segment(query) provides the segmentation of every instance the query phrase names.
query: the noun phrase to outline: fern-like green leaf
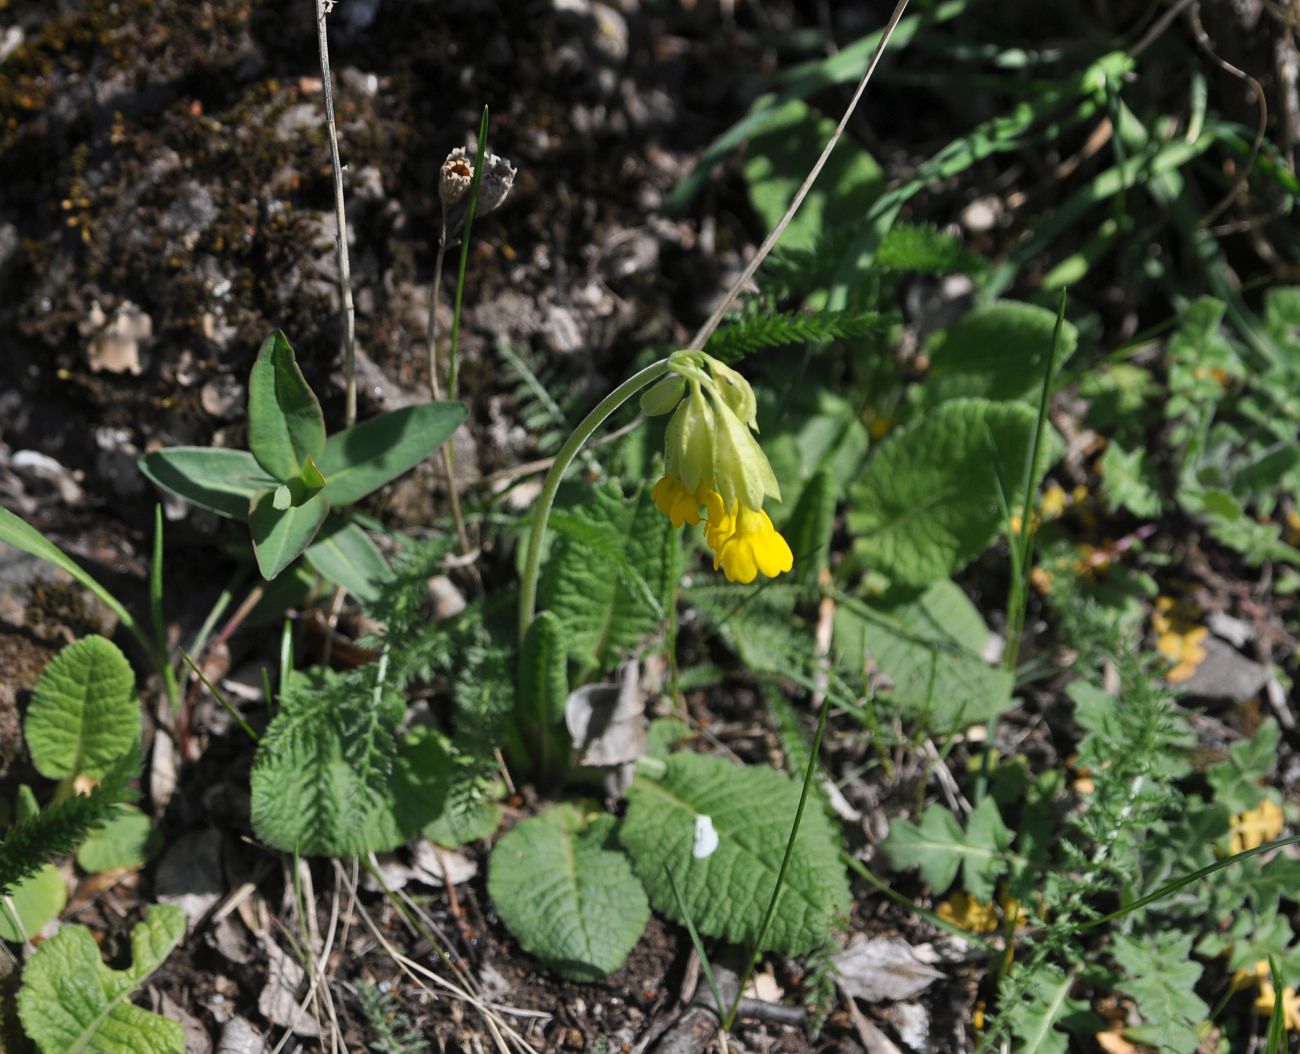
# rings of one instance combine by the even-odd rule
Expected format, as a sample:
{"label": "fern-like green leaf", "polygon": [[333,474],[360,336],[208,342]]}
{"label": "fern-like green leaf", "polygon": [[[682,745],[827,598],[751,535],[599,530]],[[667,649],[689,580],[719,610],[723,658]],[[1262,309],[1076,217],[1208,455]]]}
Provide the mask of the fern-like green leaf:
{"label": "fern-like green leaf", "polygon": [[140,754],[137,744],[115,763],[95,790],[88,795],[76,795],[50,805],[42,812],[12,826],[0,847],[0,893],[6,892],[24,878],[34,873],[52,856],[71,853],[92,832],[102,828],[118,813],[120,806],[134,799],[135,795],[126,784],[139,772]]}
{"label": "fern-like green leaf", "polygon": [[725,362],[734,362],[757,350],[787,345],[817,343],[830,340],[860,337],[883,331],[888,324],[886,317],[875,311],[826,311],[810,314],[800,311],[780,311],[760,308],[747,311],[733,317],[715,332],[706,345],[706,352]]}
{"label": "fern-like green leaf", "polygon": [[987,262],[963,246],[956,236],[933,226],[899,223],[886,232],[877,251],[876,262],[878,266],[897,271],[908,271],[926,274],[960,274],[975,275],[987,270]]}

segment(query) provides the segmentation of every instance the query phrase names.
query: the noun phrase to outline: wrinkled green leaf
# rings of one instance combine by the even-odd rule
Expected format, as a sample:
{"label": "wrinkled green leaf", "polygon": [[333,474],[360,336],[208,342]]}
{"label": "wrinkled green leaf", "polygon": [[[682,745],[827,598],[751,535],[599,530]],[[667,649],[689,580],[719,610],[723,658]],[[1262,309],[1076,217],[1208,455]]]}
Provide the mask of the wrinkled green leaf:
{"label": "wrinkled green leaf", "polygon": [[615,820],[607,815],[586,816],[572,804],[558,804],[517,825],[493,849],[487,888],[499,915],[524,948],[562,976],[585,982],[597,980],[620,966],[640,938],[650,915],[645,893],[623,854],[606,846]]}
{"label": "wrinkled green leaf", "polygon": [[98,778],[104,776],[118,759],[126,754],[141,733],[140,705],[135,693],[135,676],[126,658],[113,642],[94,634],[64,648],[44,670],[34,690],[25,725],[25,734],[34,763],[41,774],[56,780],[80,774]]}
{"label": "wrinkled green leaf", "polygon": [[77,865],[91,875],[112,870],[141,867],[156,851],[160,841],[148,816],[133,806],[123,806],[115,817],[102,829],[91,834],[76,852]]}
{"label": "wrinkled green leaf", "polygon": [[[669,757],[664,778],[655,781],[639,773],[627,793],[628,811],[618,833],[657,911],[680,920],[680,910],[667,873],[671,874],[699,932],[738,943],[754,941],[775,886],[776,875],[788,842],[801,787],[773,769],[744,766],[697,754],[681,753]],[[824,812],[813,801],[806,811],[764,948],[793,953],[805,952],[823,942],[849,904],[849,892],[835,834]],[[717,836],[717,846],[709,856],[695,857],[694,849],[698,817],[707,817]]]}
{"label": "wrinkled green leaf", "polygon": [[129,1000],[185,936],[185,919],[178,908],[154,904],[132,931],[132,965],[124,970],[111,970],[103,964],[98,947],[86,926],[68,925],[42,944],[25,967],[17,1004],[24,1029],[46,1054],[182,1054],[186,1038],[180,1025],[132,1005]]}
{"label": "wrinkled green leaf", "polygon": [[[890,437],[852,486],[849,525],[858,536],[854,551],[869,567],[900,583],[919,585],[950,576],[993,540],[1005,522],[999,501],[999,476],[1011,495],[1019,495],[1037,419],[1034,408],[1018,402],[998,403],[977,399],[961,399],[945,403]],[[1049,427],[1041,471],[1053,460],[1060,443]]]}

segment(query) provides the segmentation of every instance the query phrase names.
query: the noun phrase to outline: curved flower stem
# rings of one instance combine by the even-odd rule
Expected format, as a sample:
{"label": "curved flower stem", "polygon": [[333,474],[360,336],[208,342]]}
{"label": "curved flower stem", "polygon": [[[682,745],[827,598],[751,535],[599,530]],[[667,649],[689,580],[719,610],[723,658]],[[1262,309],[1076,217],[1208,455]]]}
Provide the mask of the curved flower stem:
{"label": "curved flower stem", "polygon": [[643,388],[656,381],[670,371],[669,358],[664,358],[641,370],[609,393],[574,430],[557,455],[547,475],[537,502],[530,532],[519,600],[519,636],[520,646],[535,613],[542,544],[554,499],[563,476],[583,445],[603,422],[624,403]]}

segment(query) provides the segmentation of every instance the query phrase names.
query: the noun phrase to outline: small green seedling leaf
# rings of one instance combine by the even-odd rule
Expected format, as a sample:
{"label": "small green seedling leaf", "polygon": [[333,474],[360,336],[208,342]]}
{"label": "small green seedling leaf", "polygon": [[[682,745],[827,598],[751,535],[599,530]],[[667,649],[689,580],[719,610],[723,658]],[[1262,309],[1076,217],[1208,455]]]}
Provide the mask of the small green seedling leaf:
{"label": "small green seedling leaf", "polygon": [[249,444],[252,455],[265,471],[279,481],[286,482],[300,475],[308,457],[320,459],[326,444],[324,419],[319,403],[298,366],[292,349],[283,333],[277,329],[269,335],[261,347],[250,377],[249,392]]}
{"label": "small green seedling leaf", "polygon": [[919,867],[923,878],[937,895],[951,886],[960,868],[963,872],[963,884],[966,892],[980,900],[989,901],[993,899],[996,881],[1006,869],[1010,859],[1009,848],[1015,835],[1003,823],[994,798],[986,797],[968,818],[967,830],[964,834],[955,816],[943,806],[932,805],[926,809],[919,826],[906,820],[893,820],[882,848],[896,869],[915,865]]}
{"label": "small green seedling leaf", "polygon": [[[945,403],[889,438],[851,489],[850,528],[859,536],[854,550],[867,565],[902,584],[921,585],[952,575],[989,544],[1005,521],[999,503],[999,480],[1023,480],[1037,421],[1035,410],[1024,403],[961,399]],[[1041,455],[1040,473],[1053,458],[1061,443],[1049,428],[1046,456]]]}
{"label": "small green seedling leaf", "polygon": [[132,965],[123,971],[111,970],[101,960],[99,949],[86,926],[68,925],[42,944],[25,967],[17,1005],[23,1028],[45,1054],[182,1054],[186,1038],[180,1025],[130,1004],[129,998],[162,963],[184,936],[185,922],[179,908],[155,904],[132,930]]}
{"label": "small green seedling leaf", "polygon": [[123,806],[115,817],[101,830],[92,833],[77,851],[76,860],[79,867],[88,873],[95,874],[113,870],[139,868],[156,852],[158,840],[149,817],[135,806]]}
{"label": "small green seedling leaf", "polygon": [[295,559],[302,554],[315,537],[330,510],[321,490],[298,504],[291,504],[286,508],[279,508],[276,503],[278,492],[290,488],[282,487],[274,491],[263,491],[254,497],[250,505],[249,521],[255,555],[261,575],[269,581],[275,578]]}
{"label": "small green seedling leaf", "polygon": [[[699,932],[738,943],[754,941],[773,891],[800,797],[800,786],[773,769],[739,765],[702,755],[681,752],[668,758],[663,779],[653,780],[639,772],[628,792],[628,810],[619,835],[657,911],[682,921],[678,900],[672,889],[674,881]],[[835,921],[851,901],[834,831],[821,808],[809,808],[805,814],[764,947],[797,955],[827,939]]]}
{"label": "small green seedling leaf", "polygon": [[303,465],[301,475],[301,481],[308,491],[313,492],[323,489],[326,484],[325,478],[318,467],[314,458],[308,454]]}
{"label": "small green seedling leaf", "polygon": [[338,507],[352,504],[417,465],[446,441],[466,417],[467,407],[457,401],[419,404],[383,414],[330,436],[315,462],[326,481],[323,493],[331,506]]}
{"label": "small green seedling leaf", "polygon": [[250,499],[259,491],[275,485],[276,481],[265,472],[248,451],[220,448],[193,447],[175,447],[146,454],[137,462],[141,472],[155,484],[197,506],[226,517],[243,521],[247,519]]}
{"label": "small green seedling leaf", "polygon": [[52,864],[46,864],[13,887],[7,899],[0,903],[0,939],[13,942],[29,939],[40,932],[52,919],[57,918],[67,904],[67,890],[62,875]]}
{"label": "small green seedling leaf", "polygon": [[303,555],[316,573],[347,590],[365,604],[373,603],[379,595],[380,587],[392,577],[392,570],[365,530],[332,513]]}
{"label": "small green seedling leaf", "polygon": [[116,644],[94,634],[64,648],[45,669],[35,687],[25,726],[25,733],[35,766],[47,778],[60,779],[82,774],[100,779],[140,736],[141,720],[133,670]]}
{"label": "small green seedling leaf", "polygon": [[615,820],[606,814],[584,815],[576,806],[566,803],[552,806],[536,817],[523,821],[499,841],[492,854],[487,888],[500,917],[526,950],[563,977],[584,982],[596,981],[621,965],[638,941],[650,916],[647,898],[625,855],[607,847]]}

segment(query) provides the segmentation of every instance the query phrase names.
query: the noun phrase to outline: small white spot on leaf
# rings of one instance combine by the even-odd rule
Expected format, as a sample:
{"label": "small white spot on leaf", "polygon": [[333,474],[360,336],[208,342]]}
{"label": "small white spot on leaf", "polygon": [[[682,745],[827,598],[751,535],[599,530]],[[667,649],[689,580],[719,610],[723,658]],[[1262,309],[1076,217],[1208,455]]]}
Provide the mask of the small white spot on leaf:
{"label": "small white spot on leaf", "polygon": [[693,855],[695,859],[706,859],[718,848],[719,838],[709,815],[697,815],[695,821],[693,849]]}

